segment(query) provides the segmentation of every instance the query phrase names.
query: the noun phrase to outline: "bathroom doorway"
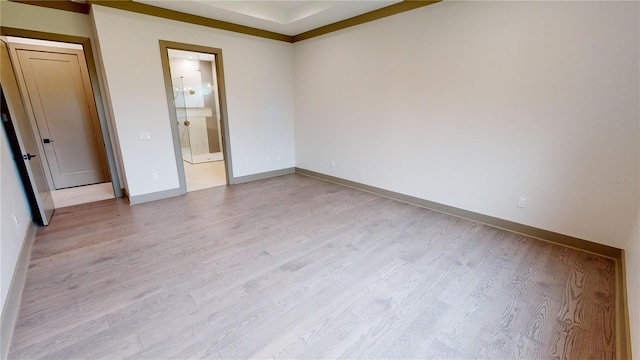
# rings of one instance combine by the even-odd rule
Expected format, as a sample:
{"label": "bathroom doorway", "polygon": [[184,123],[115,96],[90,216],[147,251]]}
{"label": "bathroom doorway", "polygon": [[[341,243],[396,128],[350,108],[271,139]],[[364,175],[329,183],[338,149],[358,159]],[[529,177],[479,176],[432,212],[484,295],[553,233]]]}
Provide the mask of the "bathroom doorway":
{"label": "bathroom doorway", "polygon": [[174,133],[174,142],[178,150],[176,156],[184,178],[185,191],[193,191],[227,184],[229,179],[228,168],[228,150],[225,146],[226,113],[224,105],[224,87],[222,81],[222,66],[221,51],[217,49],[197,47],[181,44],[161,42],[161,48],[166,45],[163,51],[163,63],[165,67],[165,84],[170,92],[166,91],[172,117],[172,129]]}

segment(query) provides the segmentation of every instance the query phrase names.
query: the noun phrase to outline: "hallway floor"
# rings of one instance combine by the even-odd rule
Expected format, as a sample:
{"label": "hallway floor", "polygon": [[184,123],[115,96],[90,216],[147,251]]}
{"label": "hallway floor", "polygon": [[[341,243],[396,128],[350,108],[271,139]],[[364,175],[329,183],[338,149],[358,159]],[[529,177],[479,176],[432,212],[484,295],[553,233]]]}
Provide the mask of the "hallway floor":
{"label": "hallway floor", "polygon": [[187,192],[219,186],[226,185],[226,175],[224,161],[217,161],[193,164],[183,161],[187,186]]}
{"label": "hallway floor", "polygon": [[114,198],[114,194],[111,182],[82,186],[52,191],[51,193],[54,203],[56,209],[75,205],[82,204]]}

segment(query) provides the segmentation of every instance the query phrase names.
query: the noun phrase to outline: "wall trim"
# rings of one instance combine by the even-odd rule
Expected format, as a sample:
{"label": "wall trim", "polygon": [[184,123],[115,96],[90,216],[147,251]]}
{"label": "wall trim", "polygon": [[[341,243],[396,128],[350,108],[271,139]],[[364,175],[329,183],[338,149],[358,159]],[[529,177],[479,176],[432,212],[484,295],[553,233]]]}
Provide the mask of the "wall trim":
{"label": "wall trim", "polygon": [[55,9],[74,12],[85,14],[89,14],[90,8],[89,4],[83,3],[75,2],[68,0],[8,0],[10,1],[23,4],[39,6]]}
{"label": "wall trim", "polygon": [[362,24],[400,13],[416,9],[425,6],[441,2],[443,0],[405,0],[402,2],[398,3],[372,11],[350,18],[330,24],[293,36],[292,42],[296,42],[305,40],[347,28]]}
{"label": "wall trim", "polygon": [[87,0],[87,4],[77,3],[70,0],[8,0],[13,2],[81,13],[89,14],[89,4],[93,4],[177,21],[259,37],[292,43],[304,40],[390,16],[440,2],[443,0],[407,0],[343,20],[314,29],[292,36],[233,23],[181,12],[127,0]]}
{"label": "wall trim", "polygon": [[294,173],[346,186],[421,207],[481,223],[494,227],[559,245],[583,251],[612,259],[615,263],[615,313],[616,359],[632,359],[631,347],[627,291],[626,286],[626,272],[624,258],[624,250],[593,242],[505,220],[461,209],[407,195],[321,173],[296,167]]}
{"label": "wall trim", "polygon": [[[186,193],[180,188],[172,189],[151,193],[132,196],[128,196],[125,189],[125,196],[128,200],[130,205],[136,205],[140,204],[164,199],[182,195]],[[232,178],[231,177],[229,185],[234,185],[259,180],[295,173],[295,168],[290,168],[282,169],[260,173],[238,177]]]}
{"label": "wall trim", "polygon": [[121,197],[125,198],[125,199],[129,204],[130,202],[130,197],[128,193],[128,191],[125,187],[123,190],[122,188],[122,194],[123,196]]}
{"label": "wall trim", "polygon": [[220,133],[222,141],[221,148],[224,160],[226,183],[230,184],[233,177],[233,165],[230,141],[229,125],[226,90],[223,60],[222,49],[198,45],[159,40],[160,52],[167,103],[169,110],[170,124],[179,179],[179,186],[183,193],[187,192],[186,180],[185,176],[181,143],[176,110],[174,102],[173,88],[168,50],[173,49],[212,54],[215,55],[214,59],[218,92],[218,103],[220,110]]}
{"label": "wall trim", "polygon": [[232,23],[200,16],[185,13],[127,0],[112,1],[106,0],[89,0],[90,5],[98,5],[162,18],[172,20],[224,30],[275,40],[287,42],[292,42],[292,36]]}
{"label": "wall trim", "polygon": [[128,200],[130,205],[136,205],[149,202],[160,200],[177,196],[184,194],[179,187],[173,189],[165,190],[156,192],[132,196],[128,196]]}
{"label": "wall trim", "polygon": [[625,253],[622,249],[621,259],[615,261],[615,317],[616,325],[615,329],[616,343],[616,358],[621,360],[624,359],[633,359],[631,344],[631,338],[628,296],[627,291]]}
{"label": "wall trim", "polygon": [[0,320],[0,347],[1,351],[0,356],[1,359],[6,359],[14,330],[18,318],[21,300],[26,281],[26,277],[32,248],[38,227],[35,223],[31,222],[30,226],[25,236],[11,282],[2,312]]}
{"label": "wall trim", "polygon": [[264,179],[281,176],[296,173],[296,168],[290,167],[292,168],[288,168],[276,170],[260,173],[238,177],[232,178],[230,184],[234,185]]}
{"label": "wall trim", "polygon": [[538,228],[458,208],[388,190],[320,173],[313,171],[300,168],[296,168],[295,173],[317,178],[379,195],[421,207],[482,223],[494,227],[557,244],[573,248],[602,256],[616,260],[620,260],[622,256],[622,250],[617,248]]}

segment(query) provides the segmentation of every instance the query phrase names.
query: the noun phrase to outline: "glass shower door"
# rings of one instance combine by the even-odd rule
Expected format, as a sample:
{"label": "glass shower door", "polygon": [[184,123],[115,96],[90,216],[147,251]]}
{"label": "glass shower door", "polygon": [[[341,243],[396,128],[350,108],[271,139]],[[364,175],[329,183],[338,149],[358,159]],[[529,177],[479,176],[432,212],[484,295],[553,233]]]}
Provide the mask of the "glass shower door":
{"label": "glass shower door", "polygon": [[183,160],[188,162],[193,163],[193,156],[191,148],[191,142],[189,129],[191,124],[189,120],[186,105],[185,92],[190,91],[184,88],[184,80],[182,76],[178,77],[172,78],[172,82],[174,91],[174,103],[176,111],[176,117],[177,119]]}
{"label": "glass shower door", "polygon": [[216,58],[214,54],[183,52],[171,49],[168,51],[170,58],[170,68],[174,94],[174,101],[183,156],[183,160],[193,164],[224,160],[223,149],[217,75],[215,62]]}

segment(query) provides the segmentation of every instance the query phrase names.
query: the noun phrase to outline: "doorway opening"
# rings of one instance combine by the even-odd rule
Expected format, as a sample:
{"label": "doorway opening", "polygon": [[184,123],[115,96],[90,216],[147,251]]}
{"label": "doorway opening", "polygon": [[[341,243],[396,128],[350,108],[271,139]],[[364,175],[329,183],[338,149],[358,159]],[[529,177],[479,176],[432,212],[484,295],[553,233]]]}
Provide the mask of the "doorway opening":
{"label": "doorway opening", "polygon": [[183,192],[199,190],[228,184],[230,163],[226,131],[227,127],[222,65],[221,50],[185,44],[170,43],[161,41],[165,82],[174,135],[174,143]]}
{"label": "doorway opening", "polygon": [[36,145],[48,188],[56,208],[113,198],[117,195],[112,179],[101,121],[85,54],[86,50],[82,43],[72,43],[7,36],[10,56],[12,60],[19,89]]}

